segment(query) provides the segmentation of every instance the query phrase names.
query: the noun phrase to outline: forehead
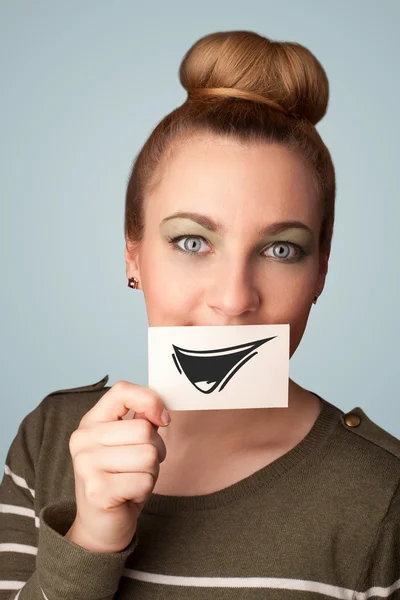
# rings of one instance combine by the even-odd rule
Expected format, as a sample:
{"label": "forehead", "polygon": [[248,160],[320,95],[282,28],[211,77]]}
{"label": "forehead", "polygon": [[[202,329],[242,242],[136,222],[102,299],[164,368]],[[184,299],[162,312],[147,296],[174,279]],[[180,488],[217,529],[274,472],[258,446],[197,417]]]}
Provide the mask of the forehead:
{"label": "forehead", "polygon": [[227,224],[240,220],[242,226],[260,224],[260,217],[266,222],[278,219],[302,220],[311,227],[317,228],[320,217],[320,203],[315,179],[311,168],[301,155],[281,145],[251,142],[246,144],[236,140],[211,136],[199,136],[184,140],[172,147],[161,168],[158,182],[146,201],[146,217],[161,219],[176,211],[194,211],[203,212]]}

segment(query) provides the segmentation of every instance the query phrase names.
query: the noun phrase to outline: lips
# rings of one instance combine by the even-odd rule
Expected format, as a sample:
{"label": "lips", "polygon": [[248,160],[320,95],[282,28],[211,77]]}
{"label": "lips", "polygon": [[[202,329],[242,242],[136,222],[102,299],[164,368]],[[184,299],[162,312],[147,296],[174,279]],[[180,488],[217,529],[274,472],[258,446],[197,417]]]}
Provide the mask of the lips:
{"label": "lips", "polygon": [[172,355],[175,365],[180,374],[184,373],[193,386],[201,392],[205,394],[210,394],[221,384],[218,392],[222,391],[229,381],[241,367],[254,356],[259,353],[254,350],[277,336],[272,337],[263,339],[239,345],[219,349],[201,350],[193,350],[182,348],[172,344],[174,351]]}

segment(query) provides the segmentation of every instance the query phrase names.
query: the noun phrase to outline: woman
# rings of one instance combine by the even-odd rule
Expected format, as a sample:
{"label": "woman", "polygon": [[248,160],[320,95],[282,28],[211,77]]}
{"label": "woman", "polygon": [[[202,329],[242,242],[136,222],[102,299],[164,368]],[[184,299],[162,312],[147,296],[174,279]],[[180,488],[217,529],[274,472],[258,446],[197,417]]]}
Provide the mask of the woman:
{"label": "woman", "polygon": [[[400,441],[374,424],[359,407],[345,415],[339,408],[290,380],[288,408],[176,411],[164,421],[164,402],[152,389],[122,381],[106,389],[107,376],[95,385],[51,393],[24,419],[8,453],[5,473],[0,491],[2,557],[0,599],[52,599],[257,598],[323,598],[400,597]],[[191,47],[180,66],[180,81],[188,92],[188,100],[159,123],[136,159],[128,185],[125,211],[126,267],[129,287],[144,290],[149,326],[238,325],[290,323],[290,357],[301,342],[311,308],[324,288],[334,223],[335,176],[331,157],[314,126],[326,113],[329,83],[321,64],[304,46],[273,41],[253,32],[235,31],[206,35]]]}

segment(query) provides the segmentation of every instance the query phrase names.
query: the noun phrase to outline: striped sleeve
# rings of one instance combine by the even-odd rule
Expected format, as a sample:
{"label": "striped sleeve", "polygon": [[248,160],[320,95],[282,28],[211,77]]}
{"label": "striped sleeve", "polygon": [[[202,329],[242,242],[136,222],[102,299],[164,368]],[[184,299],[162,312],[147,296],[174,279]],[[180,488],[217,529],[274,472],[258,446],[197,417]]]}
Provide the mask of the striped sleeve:
{"label": "striped sleeve", "polygon": [[[0,598],[9,600],[16,599],[21,600],[21,590],[32,576],[35,571],[35,564],[37,552],[39,523],[39,517],[35,515],[34,504],[35,491],[33,487],[34,461],[37,454],[37,446],[42,434],[38,423],[36,430],[31,431],[31,424],[35,420],[31,412],[21,423],[7,454],[2,481],[0,487]],[[31,590],[30,598],[34,599],[43,600],[43,596],[34,591],[35,586],[34,581],[30,581],[29,586]]]}
{"label": "striped sleeve", "polygon": [[39,515],[35,514],[35,466],[39,457],[45,414],[45,405],[44,401],[24,418],[8,451],[0,491],[0,600],[113,600],[128,555],[133,552],[138,542],[137,533],[127,548],[117,553],[95,553],[79,546],[64,537],[76,515],[76,503],[66,500],[46,505],[40,511]]}
{"label": "striped sleeve", "polygon": [[380,526],[365,564],[363,572],[356,587],[357,591],[354,596],[355,600],[365,600],[371,598],[387,598],[391,600],[400,600],[400,485],[393,497],[389,508]]}

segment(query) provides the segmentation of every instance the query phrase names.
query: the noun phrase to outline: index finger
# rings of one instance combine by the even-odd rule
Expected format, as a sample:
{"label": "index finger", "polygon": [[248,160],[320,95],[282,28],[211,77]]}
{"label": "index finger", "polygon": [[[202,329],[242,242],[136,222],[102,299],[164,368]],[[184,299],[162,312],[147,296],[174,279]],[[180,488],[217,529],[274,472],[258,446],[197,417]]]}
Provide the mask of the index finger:
{"label": "index finger", "polygon": [[131,410],[144,414],[145,418],[158,427],[166,425],[161,416],[165,406],[162,400],[155,391],[133,383],[121,380],[114,384],[86,414],[82,418],[80,424],[86,426],[94,425],[95,423],[104,422],[117,421],[121,419]]}

